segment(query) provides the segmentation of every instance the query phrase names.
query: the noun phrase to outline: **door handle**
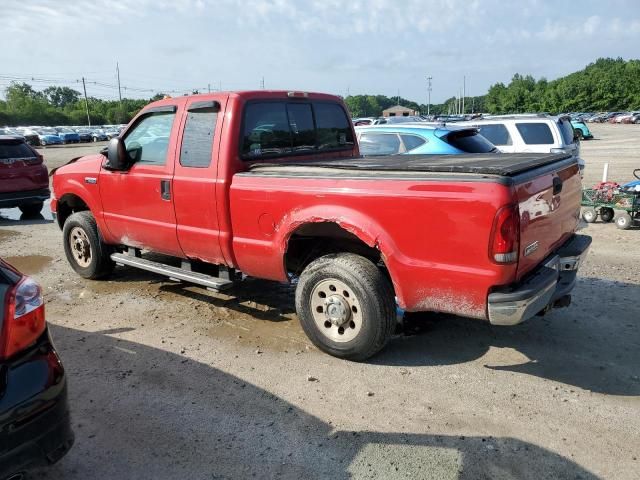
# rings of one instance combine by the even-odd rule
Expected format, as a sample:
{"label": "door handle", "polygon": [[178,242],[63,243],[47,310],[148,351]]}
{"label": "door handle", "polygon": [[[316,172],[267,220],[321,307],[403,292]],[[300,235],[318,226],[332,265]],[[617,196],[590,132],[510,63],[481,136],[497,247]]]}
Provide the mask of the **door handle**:
{"label": "door handle", "polygon": [[169,200],[171,199],[171,195],[170,180],[162,180],[160,181],[161,189],[161,198],[164,200]]}

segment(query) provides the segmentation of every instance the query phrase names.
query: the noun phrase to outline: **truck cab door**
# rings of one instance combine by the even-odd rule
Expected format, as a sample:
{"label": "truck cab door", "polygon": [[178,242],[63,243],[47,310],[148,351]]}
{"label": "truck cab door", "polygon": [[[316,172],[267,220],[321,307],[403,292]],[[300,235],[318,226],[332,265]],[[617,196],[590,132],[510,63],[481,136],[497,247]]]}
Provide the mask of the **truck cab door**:
{"label": "truck cab door", "polygon": [[189,99],[185,107],[182,136],[176,159],[173,187],[178,240],[181,248],[186,257],[203,260],[210,263],[225,264],[220,245],[220,228],[217,214],[216,193],[218,162],[223,115],[226,106],[227,96],[212,95],[205,97]]}
{"label": "truck cab door", "polygon": [[174,105],[167,105],[150,109],[137,118],[134,124],[125,133],[123,139],[128,154],[132,163],[127,171],[111,171],[104,168],[100,172],[99,184],[105,223],[110,233],[124,245],[140,248],[175,256],[182,256],[176,233],[176,219],[174,209],[173,176],[177,134],[180,122],[176,120],[182,111],[178,102]]}

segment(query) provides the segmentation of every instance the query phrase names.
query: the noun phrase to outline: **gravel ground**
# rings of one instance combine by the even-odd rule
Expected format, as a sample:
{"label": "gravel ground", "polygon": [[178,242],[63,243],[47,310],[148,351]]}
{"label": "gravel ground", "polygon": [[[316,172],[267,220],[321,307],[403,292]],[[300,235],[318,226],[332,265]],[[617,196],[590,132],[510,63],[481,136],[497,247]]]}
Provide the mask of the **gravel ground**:
{"label": "gravel ground", "polygon": [[[44,479],[216,479],[269,478],[490,479],[595,478],[638,479],[640,468],[640,301],[640,228],[620,232],[613,224],[594,223],[584,227],[594,240],[570,307],[515,327],[497,328],[477,321],[434,315],[417,320],[369,363],[350,363],[322,354],[309,343],[296,320],[290,287],[250,279],[226,296],[179,285],[145,272],[120,267],[108,282],[86,281],[74,274],[64,258],[59,229],[48,218],[18,221],[15,209],[0,211],[0,254],[45,285],[49,325],[67,369],[76,445],[60,463],[33,476]],[[590,125],[597,139],[583,142],[582,153],[587,163],[585,184],[600,180],[603,162],[610,162],[610,179],[630,181],[632,168],[639,168],[640,126]],[[96,145],[44,149],[50,168],[76,156],[96,151]]]}

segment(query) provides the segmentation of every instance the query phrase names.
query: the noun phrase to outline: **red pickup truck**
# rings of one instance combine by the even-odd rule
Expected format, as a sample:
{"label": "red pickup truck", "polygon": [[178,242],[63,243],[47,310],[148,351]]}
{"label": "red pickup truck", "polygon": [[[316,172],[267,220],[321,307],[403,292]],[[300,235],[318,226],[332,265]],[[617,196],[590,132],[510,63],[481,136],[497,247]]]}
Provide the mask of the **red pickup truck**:
{"label": "red pickup truck", "polygon": [[[102,153],[74,160],[54,173],[52,208],[63,231],[64,248],[70,264],[82,277],[96,279],[108,275],[116,264],[140,268],[216,290],[230,287],[244,275],[296,284],[296,309],[306,334],[322,350],[338,357],[363,361],[381,349],[391,337],[397,324],[396,305],[407,311],[439,311],[486,320],[497,325],[514,325],[554,306],[568,305],[578,269],[592,239],[575,233],[579,218],[581,186],[578,164],[568,155],[527,154],[407,155],[360,157],[351,122],[341,98],[325,94],[279,91],[254,91],[187,96],[148,104]],[[150,260],[144,253],[164,254],[166,261]]]}

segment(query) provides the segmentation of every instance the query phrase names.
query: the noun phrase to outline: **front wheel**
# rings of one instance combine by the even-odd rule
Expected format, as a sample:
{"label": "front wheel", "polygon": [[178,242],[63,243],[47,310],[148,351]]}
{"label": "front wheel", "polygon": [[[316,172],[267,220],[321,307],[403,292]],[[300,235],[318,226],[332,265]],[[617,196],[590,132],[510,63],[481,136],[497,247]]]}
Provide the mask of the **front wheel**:
{"label": "front wheel", "polygon": [[296,308],[303,329],[309,338],[319,349],[336,357],[357,361],[365,360],[381,350],[389,340],[394,332],[396,321],[395,298],[390,282],[373,262],[361,256],[346,253],[325,255],[309,264],[300,276],[296,290]]}
{"label": "front wheel", "polygon": [[624,230],[626,230],[630,228],[632,224],[632,219],[630,215],[628,213],[624,212],[624,213],[619,214],[615,221],[617,229],[618,228]]}
{"label": "front wheel", "polygon": [[90,211],[81,211],[73,214],[66,219],[63,229],[64,248],[67,259],[74,270],[81,276],[88,279],[98,279],[106,276],[112,272],[115,264],[111,259],[112,248],[103,242],[99,232],[94,218]]}

